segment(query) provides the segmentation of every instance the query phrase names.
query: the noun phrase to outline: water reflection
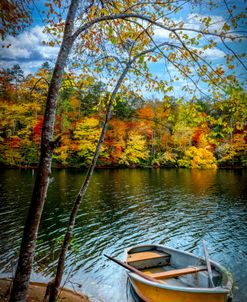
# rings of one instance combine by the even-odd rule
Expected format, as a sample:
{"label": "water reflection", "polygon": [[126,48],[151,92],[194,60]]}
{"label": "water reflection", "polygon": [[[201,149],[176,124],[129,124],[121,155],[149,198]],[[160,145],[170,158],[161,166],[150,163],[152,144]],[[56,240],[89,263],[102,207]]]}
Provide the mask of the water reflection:
{"label": "water reflection", "polygon": [[[123,258],[123,249],[128,246],[145,243],[153,243],[164,244],[193,252],[198,255],[203,255],[201,241],[205,239],[210,252],[213,258],[227,267],[234,273],[235,280],[239,288],[235,294],[235,302],[244,301],[247,297],[245,290],[247,286],[247,264],[245,260],[247,252],[246,236],[247,232],[247,200],[246,185],[247,175],[245,170],[206,170],[147,169],[121,170],[100,170],[96,171],[78,216],[73,244],[68,254],[66,265],[67,280],[73,282],[74,286],[81,285],[80,289],[97,299],[107,302],[116,301],[123,302],[130,301],[130,296],[126,288],[126,275],[122,268],[103,258],[103,253]],[[35,263],[35,272],[48,280],[55,267],[63,234],[68,220],[68,216],[74,199],[81,185],[85,172],[77,170],[58,170],[53,172],[53,180],[49,188],[48,198],[45,206],[39,233]],[[31,191],[34,179],[31,171],[11,170],[2,170],[0,177],[0,225],[1,229],[0,240],[1,244],[0,257],[0,264],[1,272],[11,271],[17,258],[18,249],[25,215],[31,195]]]}

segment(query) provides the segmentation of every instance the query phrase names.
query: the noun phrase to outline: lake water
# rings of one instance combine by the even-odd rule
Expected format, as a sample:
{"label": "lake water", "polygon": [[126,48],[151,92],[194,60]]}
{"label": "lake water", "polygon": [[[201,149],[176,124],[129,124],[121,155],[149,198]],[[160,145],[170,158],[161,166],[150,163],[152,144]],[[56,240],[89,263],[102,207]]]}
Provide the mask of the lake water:
{"label": "lake water", "polygon": [[[234,302],[247,302],[247,170],[222,170],[142,169],[107,169],[96,171],[78,216],[73,243],[68,255],[66,265],[66,285],[78,288],[91,297],[93,301],[122,302],[132,301],[126,286],[126,273],[122,268],[104,258],[103,254],[113,255],[121,259],[125,248],[136,244],[153,243],[160,244],[203,255],[202,239],[205,239],[211,258],[228,268],[233,274],[235,283]],[[33,278],[46,281],[52,276],[59,253],[59,248],[73,201],[81,185],[85,172],[78,170],[54,170],[40,227],[35,260]],[[2,274],[12,274],[16,261],[27,208],[30,201],[34,175],[33,171],[2,169],[0,175],[0,270]]]}

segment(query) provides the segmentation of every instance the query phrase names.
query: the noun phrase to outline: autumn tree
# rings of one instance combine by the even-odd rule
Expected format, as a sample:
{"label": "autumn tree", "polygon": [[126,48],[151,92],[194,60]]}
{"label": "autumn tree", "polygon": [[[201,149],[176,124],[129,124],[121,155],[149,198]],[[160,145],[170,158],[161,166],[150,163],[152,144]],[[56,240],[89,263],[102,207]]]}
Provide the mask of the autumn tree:
{"label": "autumn tree", "polygon": [[[11,1],[7,0],[2,0],[0,4],[0,36],[3,41],[6,39],[7,35],[16,36],[19,32],[24,30],[25,28],[31,24],[32,18],[31,20],[30,5],[30,0],[15,0]],[[3,46],[10,47],[10,44],[4,45],[3,43]]]}
{"label": "autumn tree", "polygon": [[[72,237],[73,228],[75,223],[76,216],[81,202],[84,196],[98,158],[100,149],[104,138],[109,121],[114,98],[115,98],[117,92],[127,73],[127,71],[131,70],[132,66],[136,63],[137,59],[142,58],[140,64],[144,62],[143,57],[148,53],[152,53],[158,49],[163,58],[165,55],[162,47],[171,46],[175,46],[169,42],[165,42],[158,45],[155,42],[155,47],[151,49],[142,52],[137,55],[131,61],[131,55],[129,55],[129,60],[126,65],[118,81],[112,94],[109,102],[105,121],[94,155],[94,157],[91,164],[83,184],[77,197],[72,210],[68,227],[65,236],[59,260],[58,264],[56,277],[54,282],[54,286],[52,286],[51,293],[49,301],[54,301],[57,294],[64,268],[65,256],[67,250]],[[141,34],[138,34],[136,40],[132,41],[121,41],[124,49],[130,50],[130,54],[138,52],[138,45],[135,49],[135,43]],[[143,147],[143,142],[141,142],[141,137],[136,136],[140,142],[139,146],[136,148],[131,148],[138,153],[140,150],[140,146]],[[112,57],[119,63],[123,63],[117,57]],[[156,61],[158,58],[153,55],[151,60]],[[108,58],[113,56],[106,55],[103,59],[107,58],[108,63]],[[134,146],[133,145],[130,139],[130,146]],[[96,47],[95,49],[96,53],[99,51]],[[147,32],[145,29],[143,32]],[[120,34],[120,40],[122,37]],[[140,65],[138,66],[140,69]]]}
{"label": "autumn tree", "polygon": [[33,130],[37,121],[37,113],[39,110],[39,105],[35,102],[29,100],[31,99],[27,97],[30,91],[26,85],[29,81],[27,78],[24,78],[23,73],[19,65],[14,65],[13,67],[2,71],[2,85],[0,97],[0,109],[1,107],[0,116],[0,137],[1,143],[0,150],[1,154],[0,158],[0,162],[9,165],[27,166],[36,162],[38,155],[38,147],[32,139],[33,134]]}
{"label": "autumn tree", "polygon": [[119,163],[124,164],[128,166],[134,166],[139,164],[143,161],[145,161],[148,157],[148,152],[146,144],[145,137],[137,132],[138,131],[130,131],[126,140],[123,153],[121,155]]}
{"label": "autumn tree", "polygon": [[216,103],[213,106],[214,113],[211,120],[211,123],[213,130],[211,134],[213,140],[217,148],[216,152],[218,159],[220,165],[233,165],[246,166],[247,151],[247,131],[246,127],[247,111],[247,96],[246,91],[239,87],[230,87],[227,91],[227,95]]}
{"label": "autumn tree", "polygon": [[107,91],[106,90],[106,85],[102,82],[98,82],[94,80],[88,83],[90,84],[86,86],[85,82],[79,83],[83,85],[84,91],[80,91],[80,93],[78,93],[78,97],[80,102],[80,114],[83,116],[88,116],[90,115],[99,113],[100,110],[102,105],[101,103],[103,100],[104,96]]}
{"label": "autumn tree", "polygon": [[18,86],[23,82],[25,82],[24,72],[18,64],[14,64],[11,68],[4,69],[4,68],[0,70],[0,75],[1,73],[0,80],[0,97],[5,100],[11,99],[12,101],[15,100],[16,102],[19,96],[17,92]]}

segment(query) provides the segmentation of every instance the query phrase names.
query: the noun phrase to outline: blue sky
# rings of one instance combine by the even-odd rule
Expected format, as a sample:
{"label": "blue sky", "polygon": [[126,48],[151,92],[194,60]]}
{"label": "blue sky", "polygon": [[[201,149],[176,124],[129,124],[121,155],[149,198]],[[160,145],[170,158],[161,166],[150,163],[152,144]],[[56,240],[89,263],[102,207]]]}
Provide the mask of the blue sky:
{"label": "blue sky", "polygon": [[[34,72],[46,61],[53,62],[55,61],[59,48],[58,46],[52,47],[43,44],[42,41],[46,41],[50,38],[43,32],[44,26],[42,19],[42,10],[44,10],[44,1],[38,1],[37,4],[33,4],[32,13],[33,22],[32,26],[25,31],[21,33],[16,37],[8,37],[7,41],[11,44],[11,48],[0,48],[0,65],[4,68],[9,68],[15,64],[19,64],[26,74]],[[178,13],[175,17],[177,21],[182,20],[189,26],[193,28],[200,28],[200,23],[198,20],[198,16],[211,16],[212,20],[211,30],[212,30],[221,28],[225,22],[228,22],[225,11],[219,9],[211,13],[201,4],[196,10],[192,11],[189,7],[182,13]],[[203,55],[206,59],[211,61],[214,66],[222,63],[226,50],[220,43],[218,47],[206,50]],[[165,66],[164,61],[149,64],[150,69],[154,75],[161,79],[166,78],[168,73],[173,74],[177,73],[173,66],[168,66],[168,70]],[[158,41],[162,41],[168,39],[168,33],[164,30],[158,28],[155,32],[155,39]],[[246,38],[241,44],[229,43],[228,45],[232,47],[238,52],[242,52],[247,49],[247,42]],[[246,77],[245,75],[246,71],[238,64],[236,70],[242,77]],[[184,84],[182,78],[174,87],[180,87]],[[244,9],[244,5],[240,8]]]}

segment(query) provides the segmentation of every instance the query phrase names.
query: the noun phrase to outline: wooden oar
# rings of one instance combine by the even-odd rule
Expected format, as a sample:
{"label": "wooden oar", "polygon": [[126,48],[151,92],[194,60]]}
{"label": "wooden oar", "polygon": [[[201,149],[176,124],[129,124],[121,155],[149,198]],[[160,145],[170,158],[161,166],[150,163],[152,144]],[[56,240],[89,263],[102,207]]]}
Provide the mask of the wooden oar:
{"label": "wooden oar", "polygon": [[104,256],[118,264],[127,269],[148,280],[154,282],[165,283],[157,279],[167,279],[181,276],[183,275],[196,273],[198,272],[207,270],[206,266],[194,267],[189,267],[180,269],[176,269],[153,274],[151,276],[146,274],[132,266],[126,263],[107,255],[104,255]]}
{"label": "wooden oar", "polygon": [[133,272],[143,278],[150,281],[157,283],[157,282],[160,283],[164,283],[164,282],[157,280],[156,279],[149,276],[140,271],[132,266],[128,265],[128,264],[117,259],[112,257],[105,254],[104,255],[104,256],[118,264],[126,269],[127,269],[132,272]]}
{"label": "wooden oar", "polygon": [[214,288],[212,287],[216,287],[215,286],[213,282],[213,278],[211,266],[208,253],[206,246],[205,240],[203,240],[203,245],[205,257],[207,267],[209,278],[209,287]]}

